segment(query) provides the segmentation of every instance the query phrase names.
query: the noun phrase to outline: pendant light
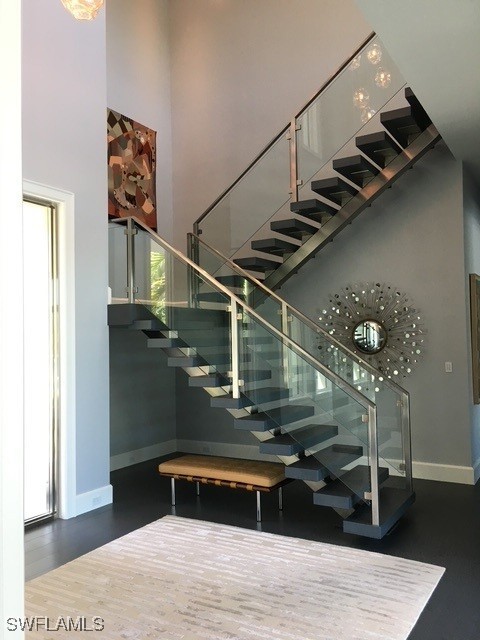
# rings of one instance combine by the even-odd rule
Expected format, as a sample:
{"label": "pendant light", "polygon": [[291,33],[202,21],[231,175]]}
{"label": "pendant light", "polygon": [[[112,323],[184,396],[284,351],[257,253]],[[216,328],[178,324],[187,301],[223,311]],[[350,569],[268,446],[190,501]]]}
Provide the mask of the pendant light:
{"label": "pendant light", "polygon": [[61,0],[62,3],[67,10],[78,20],[93,20],[96,16],[103,3],[104,0]]}

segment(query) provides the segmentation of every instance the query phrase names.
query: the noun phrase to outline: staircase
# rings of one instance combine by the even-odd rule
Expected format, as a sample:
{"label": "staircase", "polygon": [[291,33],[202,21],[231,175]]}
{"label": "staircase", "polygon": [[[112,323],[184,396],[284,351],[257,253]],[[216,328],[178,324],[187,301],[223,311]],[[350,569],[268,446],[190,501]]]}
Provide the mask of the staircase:
{"label": "staircase", "polygon": [[[378,112],[359,127],[353,123],[354,134],[331,151],[319,147],[307,132],[312,113],[341,75],[326,86],[238,180],[199,218],[189,239],[189,259],[136,219],[127,218],[110,225],[110,279],[116,303],[109,306],[109,325],[144,332],[148,347],[165,351],[169,366],[183,368],[189,376],[189,387],[201,387],[209,394],[212,409],[228,410],[233,416],[233,428],[252,432],[259,441],[259,454],[277,456],[286,466],[286,477],[306,482],[312,489],[314,505],[333,508],[343,517],[343,531],[381,539],[415,500],[412,484],[408,393],[378,372],[278,296],[274,291],[388,188],[438,141],[439,134],[412,92],[399,79],[389,95],[380,94]],[[289,142],[290,196],[276,195],[275,168],[285,149],[285,133]],[[150,271],[153,255],[163,255],[164,293],[153,295]],[[238,202],[243,206],[250,201],[252,215],[239,216]],[[245,191],[258,197],[248,201],[238,195],[247,180]],[[260,185],[270,198],[258,198]],[[310,179],[298,178],[303,166]],[[349,60],[342,71],[345,81]],[[302,134],[307,142],[301,151]],[[264,180],[268,173],[273,183]]]}
{"label": "staircase", "polygon": [[[355,147],[360,153],[334,158],[322,171],[333,175],[310,181],[310,191],[315,197],[290,202],[290,211],[296,217],[270,221],[270,229],[275,234],[266,238],[254,239],[249,242],[250,248],[256,253],[233,259],[235,263],[264,282],[272,291],[279,287],[304,264],[333,239],[407,170],[411,168],[430,149],[440,140],[440,135],[412,91],[408,87],[403,90],[408,106],[380,113],[381,130],[355,137]],[[201,223],[196,228],[197,234],[202,233]],[[238,252],[245,253],[246,247],[242,247]],[[266,233],[262,228],[261,235]]]}

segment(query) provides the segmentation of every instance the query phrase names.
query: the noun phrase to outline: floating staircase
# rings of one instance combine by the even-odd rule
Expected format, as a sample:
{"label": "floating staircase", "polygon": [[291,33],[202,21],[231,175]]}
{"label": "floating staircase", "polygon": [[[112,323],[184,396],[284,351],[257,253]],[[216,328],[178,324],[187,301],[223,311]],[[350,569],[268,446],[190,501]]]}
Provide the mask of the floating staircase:
{"label": "floating staircase", "polygon": [[[270,154],[273,143],[251,166],[196,222],[195,235],[189,234],[189,260],[137,220],[128,218],[126,236],[127,303],[109,305],[109,326],[144,332],[148,348],[164,350],[168,366],[184,368],[189,377],[189,387],[204,389],[209,395],[212,410],[227,410],[233,415],[233,428],[251,432],[259,441],[259,454],[277,456],[285,465],[285,476],[309,484],[316,506],[335,508],[343,518],[343,531],[381,539],[415,500],[411,479],[409,394],[390,381],[381,381],[378,373],[273,292],[288,279],[432,148],[441,137],[415,95],[401,83],[382,104],[389,106],[375,115],[376,130],[360,125],[351,139],[322,166],[317,166],[299,192],[296,149],[302,118],[316,101],[311,101],[289,126],[287,137],[290,141],[290,199],[272,198],[272,211],[261,212],[258,232],[247,225],[242,242],[239,217],[232,225],[223,221],[230,214],[230,193],[245,176],[253,206],[265,201],[256,197],[260,184],[247,181],[265,156],[268,170],[275,176],[276,166],[267,163],[281,151]],[[137,258],[151,242],[166,256],[164,299],[149,302],[150,291],[135,282],[133,258],[137,235],[148,236],[149,243],[137,244]],[[322,352],[311,348],[318,340],[338,357],[321,362]],[[355,384],[353,371],[357,369],[369,384]],[[151,267],[149,249],[145,254],[145,274]],[[402,103],[391,108],[390,101],[400,97]],[[359,49],[343,68],[358,59]],[[277,215],[288,202],[290,211]],[[269,188],[263,171],[261,184]],[[307,149],[313,158],[315,144]],[[208,229],[214,238],[209,247]],[[250,222],[257,217],[249,210]]]}
{"label": "floating staircase", "polygon": [[[270,222],[270,229],[277,234],[267,238],[253,239],[249,246],[256,254],[233,259],[234,263],[259,278],[263,278],[264,284],[273,290],[279,287],[306,262],[331,241],[387,188],[391,187],[394,182],[440,140],[440,135],[410,88],[405,88],[404,93],[408,106],[380,113],[381,130],[356,137],[355,144],[360,153],[334,159],[331,163],[331,176],[310,181],[310,191],[320,197],[297,201],[290,204],[290,211],[297,217]],[[292,238],[300,242],[292,243]]]}

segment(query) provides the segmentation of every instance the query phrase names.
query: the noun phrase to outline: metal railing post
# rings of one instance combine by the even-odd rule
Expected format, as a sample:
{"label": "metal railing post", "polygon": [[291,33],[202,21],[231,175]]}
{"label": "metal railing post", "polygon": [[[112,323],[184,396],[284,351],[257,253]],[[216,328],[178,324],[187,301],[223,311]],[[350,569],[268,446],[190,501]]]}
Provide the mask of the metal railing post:
{"label": "metal railing post", "polygon": [[135,303],[135,295],[136,291],[135,280],[135,236],[137,232],[133,218],[128,218],[125,231],[127,246],[127,286],[126,288],[128,303],[133,304]]}
{"label": "metal railing post", "polygon": [[232,384],[232,397],[236,399],[240,398],[240,383],[239,360],[239,351],[238,308],[237,301],[232,297],[230,301],[231,323],[231,362],[232,368],[231,372]]}
{"label": "metal railing post", "polygon": [[300,129],[300,125],[297,125],[295,117],[291,122],[287,134],[287,140],[289,140],[290,164],[290,188],[289,192],[291,195],[291,202],[298,202],[298,187],[302,184],[302,180],[298,180],[298,165],[296,132]]}
{"label": "metal railing post", "polygon": [[[190,265],[188,268],[188,298],[190,307],[198,307],[199,282],[194,270]],[[187,244],[188,258],[197,265],[199,264],[199,248],[197,238],[191,234],[187,234]]]}
{"label": "metal railing post", "polygon": [[[282,350],[283,372],[283,379],[285,388],[289,388],[290,382],[289,367],[289,347],[284,343],[282,343]],[[288,307],[286,302],[284,301],[281,306],[282,333],[289,336],[289,326]]]}
{"label": "metal railing post", "polygon": [[380,522],[379,493],[378,457],[378,442],[377,423],[376,406],[369,406],[368,411],[368,435],[369,445],[368,449],[370,472],[370,492],[372,519],[372,526],[379,526]]}
{"label": "metal railing post", "polygon": [[405,472],[408,490],[413,492],[412,464],[411,441],[411,429],[410,418],[409,397],[407,393],[403,393],[401,400],[401,422],[403,450],[404,454]]}

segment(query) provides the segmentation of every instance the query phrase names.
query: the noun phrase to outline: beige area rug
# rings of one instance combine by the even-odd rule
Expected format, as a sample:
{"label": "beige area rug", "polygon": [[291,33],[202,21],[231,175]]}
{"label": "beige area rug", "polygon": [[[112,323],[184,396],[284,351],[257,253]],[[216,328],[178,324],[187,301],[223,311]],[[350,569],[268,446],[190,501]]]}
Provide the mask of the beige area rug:
{"label": "beige area rug", "polygon": [[[26,635],[32,638],[98,638],[102,640],[140,639],[199,640],[405,640],[444,572],[441,567],[370,552],[173,516],[167,516],[29,582],[26,587],[27,615],[45,617],[52,631],[38,630]],[[71,623],[100,631],[96,633],[65,631]]]}

